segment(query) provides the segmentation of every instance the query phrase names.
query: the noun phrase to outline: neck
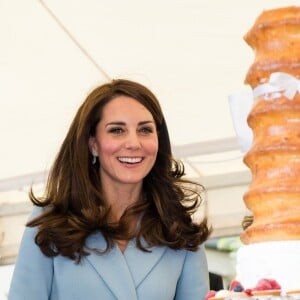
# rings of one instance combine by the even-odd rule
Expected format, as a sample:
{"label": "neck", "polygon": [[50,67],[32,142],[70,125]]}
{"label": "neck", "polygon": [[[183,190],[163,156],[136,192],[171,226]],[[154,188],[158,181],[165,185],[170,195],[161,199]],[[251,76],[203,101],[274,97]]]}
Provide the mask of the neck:
{"label": "neck", "polygon": [[111,206],[110,221],[113,222],[118,222],[123,214],[127,208],[137,202],[141,197],[141,192],[142,186],[141,184],[137,185],[125,185],[121,186],[119,185],[114,187],[107,185],[103,184],[104,189],[104,193],[107,203]]}

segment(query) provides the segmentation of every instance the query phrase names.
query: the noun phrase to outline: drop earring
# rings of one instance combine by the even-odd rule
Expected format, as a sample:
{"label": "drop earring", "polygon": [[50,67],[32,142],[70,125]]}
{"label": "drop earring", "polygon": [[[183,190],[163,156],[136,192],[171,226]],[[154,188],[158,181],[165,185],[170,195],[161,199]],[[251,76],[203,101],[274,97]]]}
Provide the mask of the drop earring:
{"label": "drop earring", "polygon": [[92,164],[95,165],[97,160],[97,154],[95,150],[93,150],[92,153],[93,157],[92,160]]}

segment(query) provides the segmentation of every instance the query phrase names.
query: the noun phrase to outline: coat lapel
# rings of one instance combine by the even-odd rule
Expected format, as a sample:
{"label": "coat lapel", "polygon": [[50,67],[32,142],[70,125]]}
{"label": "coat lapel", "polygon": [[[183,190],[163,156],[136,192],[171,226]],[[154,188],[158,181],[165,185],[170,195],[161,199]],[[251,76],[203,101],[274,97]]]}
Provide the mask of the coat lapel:
{"label": "coat lapel", "polygon": [[[150,252],[145,252],[140,250],[136,248],[135,241],[133,240],[129,242],[129,243],[124,253],[125,258],[128,266],[131,272],[134,282],[136,289],[147,276],[155,266],[166,251],[167,247],[163,246],[150,248]],[[143,244],[146,245],[146,241],[143,241]]]}
{"label": "coat lapel", "polygon": [[[88,256],[87,255],[86,259],[92,266],[105,282],[111,291],[116,297],[117,299],[132,300],[138,300],[137,296],[134,281],[132,277],[127,264],[125,258],[122,253],[116,245],[114,248],[104,255],[100,255],[93,252]],[[87,240],[87,246],[91,249],[95,248],[99,249],[105,249],[106,245],[105,239],[103,237],[99,232],[90,236]]]}

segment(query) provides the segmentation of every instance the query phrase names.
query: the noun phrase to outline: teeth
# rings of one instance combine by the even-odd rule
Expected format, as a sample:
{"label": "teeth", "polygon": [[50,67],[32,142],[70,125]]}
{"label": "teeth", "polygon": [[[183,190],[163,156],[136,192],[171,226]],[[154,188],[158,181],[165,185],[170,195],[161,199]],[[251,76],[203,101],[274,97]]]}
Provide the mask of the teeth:
{"label": "teeth", "polygon": [[142,161],[142,158],[138,157],[134,158],[126,157],[121,157],[117,158],[120,159],[118,160],[124,163],[129,163],[133,164],[134,163],[138,163]]}

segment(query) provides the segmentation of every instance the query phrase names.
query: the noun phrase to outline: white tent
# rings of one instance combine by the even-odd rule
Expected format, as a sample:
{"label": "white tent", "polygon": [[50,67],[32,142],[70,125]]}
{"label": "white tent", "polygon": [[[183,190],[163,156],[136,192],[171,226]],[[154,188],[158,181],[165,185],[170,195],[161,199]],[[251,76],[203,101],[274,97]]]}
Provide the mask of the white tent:
{"label": "white tent", "polygon": [[[10,220],[22,212],[26,218],[29,208],[26,193],[29,184],[43,181],[78,106],[92,88],[112,78],[126,78],[139,81],[149,87],[159,98],[166,116],[175,156],[184,160],[189,176],[199,179],[208,189],[208,207],[215,227],[220,230],[216,235],[238,232],[240,220],[245,211],[242,196],[250,179],[249,171],[242,162],[243,153],[239,150],[228,104],[228,95],[248,88],[243,82],[247,71],[254,59],[254,53],[242,38],[263,10],[282,6],[297,5],[300,1],[282,0],[162,0],[119,0],[0,0],[0,80],[1,84],[0,117],[1,144],[0,151],[0,232],[3,236],[2,249],[15,253],[18,246],[7,232]],[[20,226],[14,229],[19,238],[24,222],[23,218]]]}
{"label": "white tent", "polygon": [[[298,1],[276,0],[221,1],[213,0],[155,0],[151,1],[129,0],[124,1],[88,0],[45,0],[0,0],[0,32],[1,36],[0,75],[1,84],[0,117],[1,142],[0,153],[1,160],[0,181],[22,175],[43,171],[48,169],[79,104],[93,87],[111,78],[123,77],[139,81],[151,88],[161,101],[168,124],[173,146],[188,146],[200,143],[200,147],[192,152],[194,157],[208,142],[218,142],[235,136],[227,99],[230,94],[246,88],[242,82],[254,56],[252,50],[243,40],[243,36],[252,25],[256,17],[264,9],[300,3]],[[204,165],[196,169],[205,176],[210,170],[206,160]],[[216,152],[222,152],[225,143],[221,143]],[[184,147],[180,155],[185,156]]]}

